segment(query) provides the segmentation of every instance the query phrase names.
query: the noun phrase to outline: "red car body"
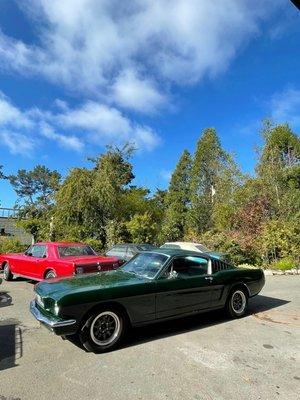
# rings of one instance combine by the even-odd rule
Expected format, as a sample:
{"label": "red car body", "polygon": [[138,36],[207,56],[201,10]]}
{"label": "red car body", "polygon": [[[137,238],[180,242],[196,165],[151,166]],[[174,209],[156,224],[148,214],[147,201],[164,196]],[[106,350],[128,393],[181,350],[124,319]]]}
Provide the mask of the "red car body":
{"label": "red car body", "polygon": [[[19,254],[0,254],[0,269],[4,269],[8,264],[10,273],[14,276],[20,276],[34,280],[39,281],[43,280],[50,271],[54,271],[54,276],[59,277],[65,277],[77,274],[105,271],[119,268],[120,264],[116,257],[99,256],[88,246],[82,243],[62,242],[43,242],[30,246],[25,253]],[[71,255],[67,252],[71,249],[75,253],[90,253],[82,255]]]}

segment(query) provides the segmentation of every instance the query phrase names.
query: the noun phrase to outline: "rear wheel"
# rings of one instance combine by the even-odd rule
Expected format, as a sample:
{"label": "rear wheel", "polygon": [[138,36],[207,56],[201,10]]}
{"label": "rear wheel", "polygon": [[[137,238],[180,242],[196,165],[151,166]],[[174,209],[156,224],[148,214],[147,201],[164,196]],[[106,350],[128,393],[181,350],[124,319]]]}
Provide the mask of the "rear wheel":
{"label": "rear wheel", "polygon": [[237,288],[232,290],[228,298],[226,306],[227,313],[233,318],[239,318],[245,315],[248,305],[248,296],[246,292],[243,288]]}
{"label": "rear wheel", "polygon": [[9,281],[11,281],[13,278],[13,274],[11,272],[10,267],[8,262],[7,261],[4,265],[3,272],[3,276],[4,280]]}
{"label": "rear wheel", "polygon": [[90,316],[87,319],[79,333],[79,338],[81,343],[85,348],[86,350],[100,353],[109,351],[115,349],[120,343],[124,335],[127,323],[124,313],[117,309],[109,307],[105,307],[98,310]]}
{"label": "rear wheel", "polygon": [[45,276],[45,279],[49,279],[57,277],[56,276],[56,275],[55,271],[51,270],[47,272]]}

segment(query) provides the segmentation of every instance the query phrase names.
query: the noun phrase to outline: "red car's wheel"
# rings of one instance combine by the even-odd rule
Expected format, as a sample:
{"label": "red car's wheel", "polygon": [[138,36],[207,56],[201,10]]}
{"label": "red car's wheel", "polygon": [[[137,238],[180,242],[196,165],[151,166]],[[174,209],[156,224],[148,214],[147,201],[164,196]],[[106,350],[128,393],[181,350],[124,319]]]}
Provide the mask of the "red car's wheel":
{"label": "red car's wheel", "polygon": [[56,276],[56,275],[55,271],[51,270],[47,272],[45,276],[45,279],[49,279],[57,277]]}
{"label": "red car's wheel", "polygon": [[3,272],[3,276],[4,280],[9,281],[11,281],[13,279],[13,275],[10,270],[10,267],[8,262],[7,261],[4,265]]}

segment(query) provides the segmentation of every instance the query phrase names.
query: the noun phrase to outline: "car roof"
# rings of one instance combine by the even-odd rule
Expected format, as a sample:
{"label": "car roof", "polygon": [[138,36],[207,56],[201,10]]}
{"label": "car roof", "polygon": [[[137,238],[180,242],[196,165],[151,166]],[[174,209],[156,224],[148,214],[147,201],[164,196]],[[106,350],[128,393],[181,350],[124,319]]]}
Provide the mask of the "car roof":
{"label": "car roof", "polygon": [[163,244],[171,244],[186,245],[202,245],[201,243],[191,242],[177,241],[173,241],[175,242],[167,242]]}
{"label": "car roof", "polygon": [[85,246],[85,244],[80,242],[37,242],[36,245],[44,245],[61,246],[75,246],[73,245],[81,246]]}
{"label": "car roof", "polygon": [[114,244],[112,247],[112,248],[117,247],[131,246],[135,247],[144,246],[153,246],[152,244],[146,243],[122,243],[120,244]]}
{"label": "car roof", "polygon": [[196,251],[182,249],[164,248],[157,248],[159,249],[148,250],[150,251],[145,251],[142,253],[155,253],[167,255],[167,256],[172,257],[180,256],[181,257],[188,256],[199,257],[203,257],[209,259],[214,259],[214,257],[209,254],[205,253],[196,252]]}

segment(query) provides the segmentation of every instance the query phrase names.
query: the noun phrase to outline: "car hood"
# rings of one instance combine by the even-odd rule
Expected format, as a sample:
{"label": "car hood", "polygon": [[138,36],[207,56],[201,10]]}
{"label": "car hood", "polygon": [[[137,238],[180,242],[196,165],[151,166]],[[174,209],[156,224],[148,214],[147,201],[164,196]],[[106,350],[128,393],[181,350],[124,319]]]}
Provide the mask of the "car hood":
{"label": "car hood", "polygon": [[140,277],[136,275],[119,270],[113,270],[109,271],[90,274],[85,274],[67,278],[56,278],[41,282],[36,285],[35,290],[41,297],[50,297],[57,300],[67,295],[89,292],[97,292],[118,287],[126,287],[151,281],[150,279]]}

